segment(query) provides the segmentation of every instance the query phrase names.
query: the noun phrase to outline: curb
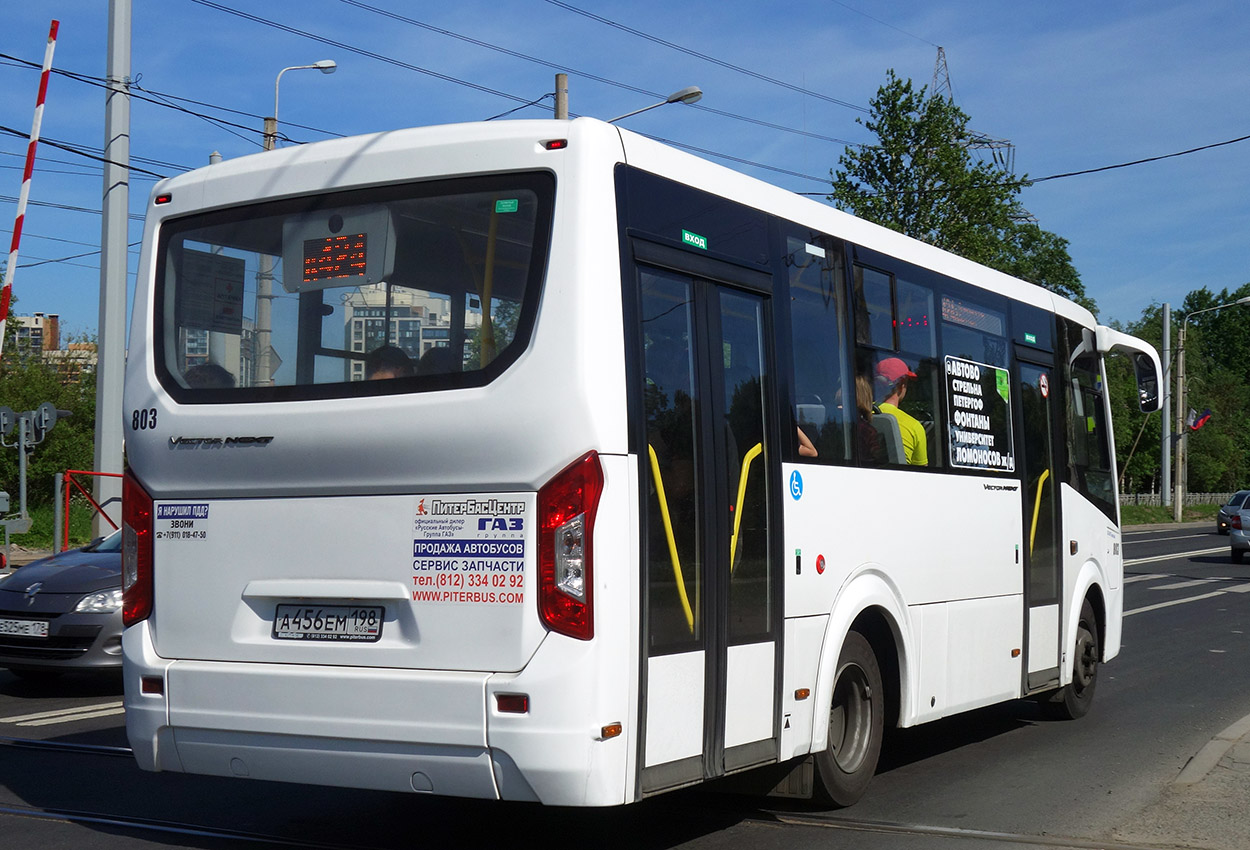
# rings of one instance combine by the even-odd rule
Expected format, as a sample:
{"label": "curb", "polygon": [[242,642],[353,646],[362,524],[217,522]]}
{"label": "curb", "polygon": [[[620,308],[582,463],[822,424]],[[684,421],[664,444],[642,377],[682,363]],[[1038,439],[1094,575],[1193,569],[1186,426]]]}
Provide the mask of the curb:
{"label": "curb", "polygon": [[1233,746],[1240,742],[1242,738],[1250,734],[1250,714],[1236,722],[1217,735],[1201,749],[1188,761],[1172,784],[1177,785],[1192,785],[1202,781],[1214,769]]}

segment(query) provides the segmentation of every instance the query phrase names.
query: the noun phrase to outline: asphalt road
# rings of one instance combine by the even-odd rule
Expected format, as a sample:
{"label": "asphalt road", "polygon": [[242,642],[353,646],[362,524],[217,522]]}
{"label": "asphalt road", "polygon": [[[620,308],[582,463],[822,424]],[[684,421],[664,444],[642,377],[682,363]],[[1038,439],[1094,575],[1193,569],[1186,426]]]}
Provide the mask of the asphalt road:
{"label": "asphalt road", "polygon": [[790,802],[686,791],[612,811],[578,811],[140,772],[124,752],[119,682],[69,678],[35,687],[0,670],[0,736],[85,746],[72,750],[0,744],[0,835],[5,846],[41,848],[256,847],[256,833],[271,837],[259,845],[314,847],[520,847],[570,842],[580,847],[701,848],[892,848],[933,850],[1010,847],[1205,847],[1238,850],[1250,845],[1239,808],[1222,824],[1218,808],[1200,825],[1180,817],[1174,782],[1188,761],[1220,732],[1250,712],[1250,565],[1231,564],[1226,541],[1206,525],[1126,533],[1126,612],[1122,655],[1103,667],[1092,714],[1077,722],[1046,721],[1031,702],[1016,702],[890,734],[879,772],[865,799],[849,810],[825,812]]}

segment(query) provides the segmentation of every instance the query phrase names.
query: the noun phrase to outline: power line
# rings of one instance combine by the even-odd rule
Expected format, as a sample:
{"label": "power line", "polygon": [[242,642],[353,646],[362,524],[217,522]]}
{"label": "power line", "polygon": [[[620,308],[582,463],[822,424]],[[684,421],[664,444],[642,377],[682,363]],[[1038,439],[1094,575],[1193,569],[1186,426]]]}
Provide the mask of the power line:
{"label": "power line", "polygon": [[[103,210],[31,199],[27,203],[31,205],[68,211],[101,215]],[[14,196],[0,195],[0,202],[15,203],[19,200]],[[144,215],[129,213],[128,217],[130,221],[144,222]]]}
{"label": "power line", "polygon": [[[68,143],[60,142],[46,138],[40,138],[40,143],[107,164],[117,165],[144,174],[150,175],[161,180],[167,175],[164,175],[131,165],[114,161],[101,156],[90,153]],[[15,129],[0,125],[0,131],[20,138],[25,138],[29,135]]]}
{"label": "power line", "polygon": [[[139,84],[142,74],[127,82],[127,94],[141,101],[183,112],[218,124],[225,123],[221,119],[181,108],[173,104],[132,94],[135,91],[144,92],[154,98],[160,98],[187,103],[261,121],[266,117],[233,108],[146,88]],[[52,73],[70,78],[75,81],[102,88],[107,88],[107,79],[53,67]],[[1,53],[0,64],[6,64],[12,67],[24,67],[38,70],[42,66],[38,63]],[[330,137],[342,138],[343,134],[328,130],[287,120],[282,125],[311,131]],[[248,125],[230,124],[229,126],[252,130]]]}
{"label": "power line", "polygon": [[523,104],[528,103],[530,99],[444,74],[352,45],[302,30],[207,0],[191,0],[191,2],[275,29],[306,38],[362,56],[439,79]]}
{"label": "power line", "polygon": [[649,34],[612,20],[576,7],[560,0],[545,0],[550,4],[660,45],[762,81],[833,104],[868,114],[868,108],[810,90],[685,47]]}
{"label": "power line", "polygon": [[[667,94],[652,91],[619,81],[565,66],[436,26],[356,0],[339,0],[339,2],[403,23],[470,44],[552,69],[652,98],[665,99]],[[844,145],[855,144],[845,140],[778,124],[710,107],[704,104],[692,104],[693,108],[712,114],[802,136]],[[518,110],[512,110],[488,119],[493,120]],[[533,105],[544,98],[540,98],[524,106]]]}
{"label": "power line", "polygon": [[[532,105],[532,101],[509,93],[503,92],[436,72],[322,36],[282,24],[207,0],[191,0],[191,2],[315,41],[406,69],[411,70],[518,102],[524,106]],[[821,179],[729,155],[691,146],[683,146],[688,149],[729,160],[784,174],[791,174],[815,180]],[[672,143],[678,147],[684,147],[679,143]]]}
{"label": "power line", "polygon": [[1026,185],[1058,179],[1102,172],[1144,164],[1187,155],[1250,140],[1250,135],[1205,145],[1181,151],[1110,165],[1052,175],[1045,177],[1022,181]]}
{"label": "power line", "polygon": [[838,0],[831,0],[829,1],[852,12],[896,31],[911,38],[915,39],[936,48],[941,46],[940,45],[902,29],[899,27],[882,20]]}

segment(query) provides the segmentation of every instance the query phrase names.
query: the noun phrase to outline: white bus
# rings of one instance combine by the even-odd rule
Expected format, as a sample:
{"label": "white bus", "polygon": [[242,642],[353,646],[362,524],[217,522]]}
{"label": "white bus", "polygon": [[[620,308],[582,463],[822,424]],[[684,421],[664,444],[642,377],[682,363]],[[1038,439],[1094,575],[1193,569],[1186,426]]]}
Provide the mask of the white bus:
{"label": "white bus", "polygon": [[1134,354],[1144,407],[1157,406],[1159,359],[1149,345],[1100,325],[1088,311],[1039,288],[602,122],[583,119],[425,127],[311,144],[218,163],[158,184],[148,210],[126,374],[125,703],[128,735],[142,768],[561,805],[609,806],[771,764],[837,805],[854,803],[874,772],[885,726],[907,727],[1006,700],[1035,696],[1052,713],[1075,718],[1089,709],[1099,666],[1120,651],[1123,590],[1121,544],[1103,354],[1117,345]]}

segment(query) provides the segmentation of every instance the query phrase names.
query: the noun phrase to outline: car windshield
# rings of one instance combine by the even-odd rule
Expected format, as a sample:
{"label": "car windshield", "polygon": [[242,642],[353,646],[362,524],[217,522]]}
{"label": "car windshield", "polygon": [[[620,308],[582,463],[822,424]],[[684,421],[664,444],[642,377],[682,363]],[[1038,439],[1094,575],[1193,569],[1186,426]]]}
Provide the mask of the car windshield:
{"label": "car windshield", "polygon": [[85,547],[88,551],[99,552],[119,552],[121,549],[122,535],[120,529],[111,533],[98,541]]}
{"label": "car windshield", "polygon": [[1245,502],[1247,495],[1250,495],[1250,491],[1239,491],[1233,495],[1228,504],[1228,507],[1234,508],[1238,508]]}

